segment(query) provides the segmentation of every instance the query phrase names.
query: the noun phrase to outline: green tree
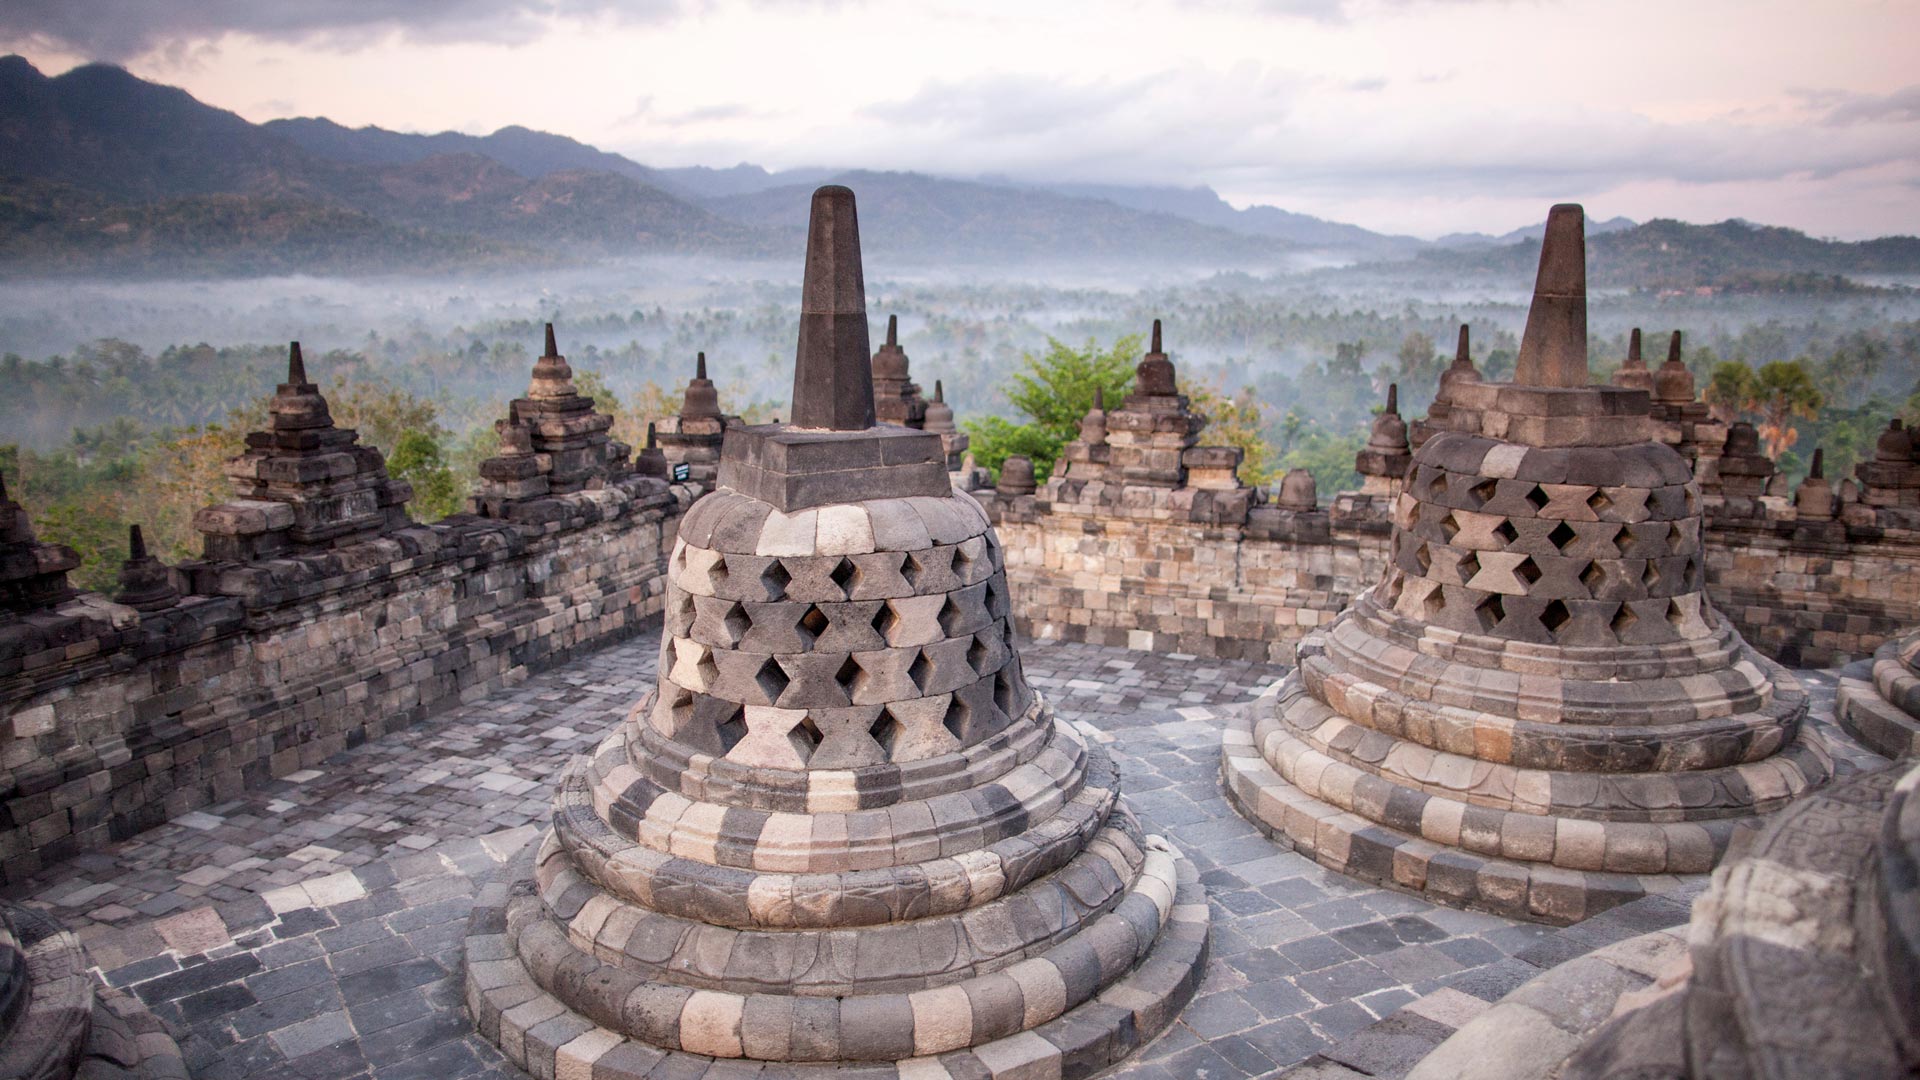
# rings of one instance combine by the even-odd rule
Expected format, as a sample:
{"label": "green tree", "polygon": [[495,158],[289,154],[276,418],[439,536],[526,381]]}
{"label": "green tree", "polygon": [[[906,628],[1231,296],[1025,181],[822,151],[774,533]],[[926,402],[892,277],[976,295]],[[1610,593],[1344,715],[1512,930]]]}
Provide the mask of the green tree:
{"label": "green tree", "polygon": [[1753,370],[1745,364],[1737,361],[1725,361],[1714,364],[1702,396],[1717,418],[1724,422],[1733,422],[1755,397],[1755,383]]}
{"label": "green tree", "polygon": [[1265,486],[1276,480],[1279,474],[1275,467],[1279,454],[1264,434],[1264,410],[1251,387],[1243,387],[1238,394],[1229,396],[1209,386],[1182,385],[1181,391],[1189,396],[1194,409],[1207,417],[1208,423],[1202,434],[1202,442],[1208,445],[1237,447],[1244,452],[1237,474],[1242,483],[1256,487]]}
{"label": "green tree", "polygon": [[1023,425],[992,417],[966,422],[975,461],[996,474],[1007,456],[1022,453],[1033,460],[1037,480],[1046,480],[1061,449],[1077,435],[1079,422],[1092,407],[1097,390],[1103,391],[1109,407],[1116,405],[1130,387],[1142,340],[1139,335],[1126,335],[1104,351],[1091,337],[1080,350],[1049,336],[1047,352],[1039,356],[1023,354],[1024,370],[1013,374],[1009,400],[1029,420]]}
{"label": "green tree", "polygon": [[389,474],[408,481],[415,491],[408,507],[417,520],[437,520],[459,511],[464,501],[465,492],[446,462],[441,444],[422,430],[409,430],[402,435],[388,459]]}
{"label": "green tree", "polygon": [[1749,407],[1758,413],[1761,421],[1757,426],[1769,456],[1777,458],[1798,441],[1799,433],[1792,421],[1797,418],[1813,419],[1825,402],[1825,397],[1817,387],[1809,364],[1804,358],[1791,361],[1772,361],[1759,368],[1754,383],[1754,395]]}

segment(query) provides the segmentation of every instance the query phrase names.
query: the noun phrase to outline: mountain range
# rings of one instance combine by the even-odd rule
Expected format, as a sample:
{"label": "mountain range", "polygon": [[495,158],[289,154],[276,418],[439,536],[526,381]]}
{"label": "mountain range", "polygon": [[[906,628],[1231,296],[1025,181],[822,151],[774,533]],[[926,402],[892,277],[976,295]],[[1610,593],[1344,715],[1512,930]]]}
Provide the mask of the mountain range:
{"label": "mountain range", "polygon": [[[112,66],[92,63],[49,78],[20,56],[0,57],[0,274],[345,272],[565,261],[644,251],[751,257],[790,253],[805,226],[809,192],[821,182],[845,182],[859,191],[866,246],[907,261],[971,264],[1068,261],[1264,270],[1325,263],[1400,263],[1413,272],[1530,276],[1541,226],[1497,236],[1457,234],[1429,243],[1267,206],[1233,207],[1210,188],[1023,181],[823,168],[770,171],[758,166],[654,168],[564,136],[510,125],[488,135],[412,134],[301,117],[258,124]],[[1598,277],[1681,285],[1709,284],[1733,270],[1749,274],[1920,274],[1920,239],[1896,237],[1849,245],[1742,222],[1706,226],[1614,219],[1589,222]]]}

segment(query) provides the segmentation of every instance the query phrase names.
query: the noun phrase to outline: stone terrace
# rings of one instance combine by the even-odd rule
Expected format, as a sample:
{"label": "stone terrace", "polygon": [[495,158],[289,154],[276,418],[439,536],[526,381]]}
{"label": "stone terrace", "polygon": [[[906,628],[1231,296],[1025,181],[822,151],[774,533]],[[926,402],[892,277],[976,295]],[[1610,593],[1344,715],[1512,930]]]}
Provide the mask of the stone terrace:
{"label": "stone terrace", "polygon": [[[434,1078],[523,1075],[473,1032],[461,1002],[461,940],[473,893],[544,819],[552,782],[570,756],[588,752],[654,680],[658,629],[475,703],[359,747],[233,801],[190,813],[132,839],[44,872],[12,896],[54,914],[79,934],[108,983],[131,989],[177,1034],[195,1076],[207,1080],[254,1076]],[[1201,869],[1213,909],[1212,960],[1205,984],[1171,1030],[1114,1075],[1139,1078],[1260,1076],[1306,1060],[1313,1075],[1350,1076],[1337,1061],[1398,1077],[1419,1053],[1542,967],[1593,948],[1598,938],[1444,908],[1341,878],[1273,844],[1231,810],[1218,788],[1220,714],[1285,674],[1279,666],[1033,641],[1022,649],[1029,679],[1066,716],[1110,743],[1121,764],[1127,796],[1148,830],[1169,836]],[[1684,898],[1656,898],[1638,913],[1652,928],[1684,921]],[[1833,673],[1804,672],[1819,717],[1832,714]],[[716,1064],[705,1080],[755,1075],[755,1063]],[[1849,763],[1864,760],[1844,734],[1828,729]]]}

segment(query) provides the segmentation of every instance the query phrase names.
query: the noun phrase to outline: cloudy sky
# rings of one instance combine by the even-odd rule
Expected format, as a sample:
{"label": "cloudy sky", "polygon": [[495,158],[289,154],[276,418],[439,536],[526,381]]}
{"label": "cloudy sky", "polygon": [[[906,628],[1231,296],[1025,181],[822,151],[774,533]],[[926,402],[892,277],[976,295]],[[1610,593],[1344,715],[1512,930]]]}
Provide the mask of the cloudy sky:
{"label": "cloudy sky", "polygon": [[1591,215],[1714,221],[1736,216],[1847,238],[1920,230],[1920,3],[1907,0],[1053,0],[936,2],[797,0],[9,0],[0,6],[0,44],[53,73],[91,59],[112,61],[258,121],[302,114],[410,131],[486,132],[513,123],[567,134],[653,165],[851,166],[1050,179],[1212,186],[1237,205],[1261,203],[1418,236],[1536,223],[1551,201],[1584,200]]}

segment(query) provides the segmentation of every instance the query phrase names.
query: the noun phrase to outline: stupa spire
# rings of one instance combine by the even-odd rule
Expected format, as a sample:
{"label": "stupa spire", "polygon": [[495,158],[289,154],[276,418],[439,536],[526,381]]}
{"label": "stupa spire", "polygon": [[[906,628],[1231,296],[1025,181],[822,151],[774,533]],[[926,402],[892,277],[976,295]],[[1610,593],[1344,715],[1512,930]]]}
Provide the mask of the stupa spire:
{"label": "stupa spire", "polygon": [[558,351],[553,323],[549,322],[545,324],[545,349],[544,356],[551,357],[556,357],[560,355]]}
{"label": "stupa spire", "polygon": [[1546,226],[1533,298],[1517,361],[1514,382],[1521,385],[1560,388],[1584,387],[1589,383],[1584,244],[1584,211],[1579,204],[1558,204],[1551,209]]}
{"label": "stupa spire", "polygon": [[1642,332],[1640,328],[1636,327],[1631,330],[1627,360],[1631,364],[1643,364],[1642,345]]}
{"label": "stupa spire", "polygon": [[898,342],[897,329],[897,314],[890,314],[888,318],[888,324],[885,344],[888,346],[897,346]]}
{"label": "stupa spire", "polygon": [[859,236],[854,193],[844,186],[830,185],[817,189],[812,200],[790,423],[797,427],[836,430],[865,430],[875,424],[873,385]]}
{"label": "stupa spire", "polygon": [[301,385],[308,384],[308,379],[304,364],[301,346],[298,341],[292,341],[289,347],[289,368],[287,382],[291,385]]}
{"label": "stupa spire", "polygon": [[1156,318],[1152,323],[1150,352],[1157,354],[1163,352],[1162,343],[1162,324],[1160,319]]}
{"label": "stupa spire", "polygon": [[140,524],[130,524],[129,529],[129,558],[135,560],[147,558],[148,553]]}
{"label": "stupa spire", "polygon": [[708,376],[704,351],[697,352],[696,365],[696,379],[707,380]]}

